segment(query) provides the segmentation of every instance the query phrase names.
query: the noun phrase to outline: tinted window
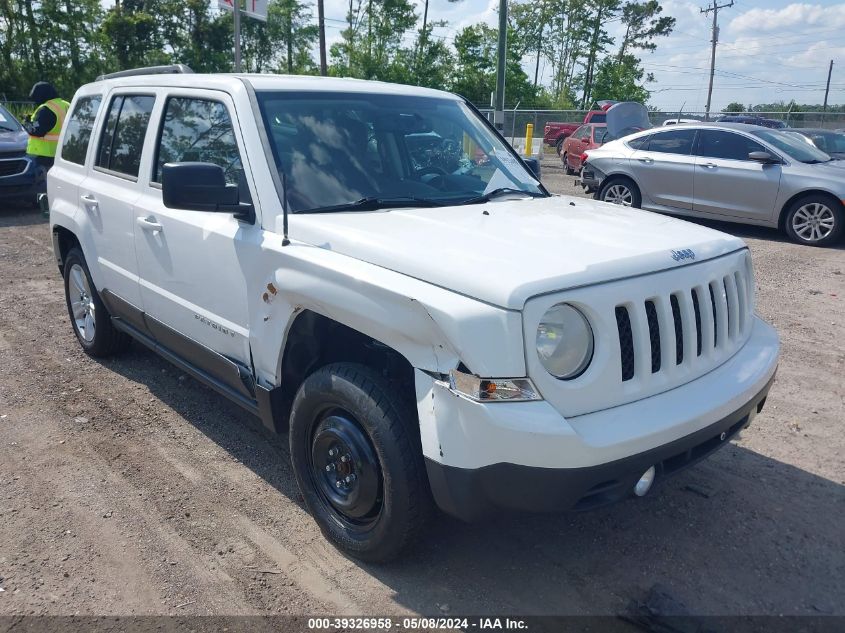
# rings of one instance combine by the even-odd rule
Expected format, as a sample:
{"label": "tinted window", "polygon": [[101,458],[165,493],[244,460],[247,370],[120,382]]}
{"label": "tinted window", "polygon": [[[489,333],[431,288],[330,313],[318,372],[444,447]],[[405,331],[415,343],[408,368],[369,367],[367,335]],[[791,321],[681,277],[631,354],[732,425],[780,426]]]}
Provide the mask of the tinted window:
{"label": "tinted window", "polygon": [[96,165],[109,170],[136,177],[138,175],[143,144],[155,98],[151,96],[126,95],[115,97],[111,102],[105,128],[101,138]]}
{"label": "tinted window", "polygon": [[773,130],[764,128],[757,129],[750,133],[774,146],[785,153],[792,158],[801,162],[813,164],[813,163],[829,162],[831,159],[828,155],[811,144],[807,142],[806,138],[798,133]]}
{"label": "tinted window", "polygon": [[752,152],[765,152],[766,150],[763,146],[744,136],[730,132],[715,130],[701,130],[700,134],[697,155],[706,157],[735,160],[748,160],[748,154]]}
{"label": "tinted window", "polygon": [[692,146],[695,135],[695,130],[685,129],[677,129],[652,135],[647,151],[653,152],[679,154],[686,155],[691,153]]}
{"label": "tinted window", "polygon": [[227,184],[240,184],[242,165],[228,110],[222,103],[207,100],[186,98],[170,98],[166,105],[153,178],[154,182],[160,182],[161,168],[165,163],[194,161],[210,163],[221,166],[225,171]]}
{"label": "tinted window", "polygon": [[607,135],[607,127],[598,127],[594,129],[593,139],[595,143],[603,143]]}
{"label": "tinted window", "polygon": [[78,100],[70,117],[67,122],[65,135],[61,151],[61,159],[78,164],[84,164],[95,119],[101,103],[101,97],[97,95],[89,97],[83,97]]}
{"label": "tinted window", "polygon": [[627,143],[630,148],[637,150],[648,150],[649,142],[653,135],[645,135],[643,136],[629,140]]}
{"label": "tinted window", "polygon": [[590,123],[606,123],[606,113],[602,112],[603,113],[599,113],[593,114],[590,118]]}

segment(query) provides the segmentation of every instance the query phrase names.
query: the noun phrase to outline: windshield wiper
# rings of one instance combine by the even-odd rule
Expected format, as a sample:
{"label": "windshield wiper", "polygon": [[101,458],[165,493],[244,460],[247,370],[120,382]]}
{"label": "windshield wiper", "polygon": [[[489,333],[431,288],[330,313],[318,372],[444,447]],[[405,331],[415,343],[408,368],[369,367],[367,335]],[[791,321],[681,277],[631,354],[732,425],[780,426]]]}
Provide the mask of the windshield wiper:
{"label": "windshield wiper", "polygon": [[9,126],[0,125],[0,130],[11,132],[13,132],[18,131],[14,128],[8,127]]}
{"label": "windshield wiper", "polygon": [[510,194],[519,194],[529,196],[533,198],[542,197],[546,197],[541,193],[536,193],[522,190],[510,187],[501,187],[491,190],[490,192],[464,200],[459,204],[473,204],[487,202],[499,196]]}
{"label": "windshield wiper", "polygon": [[365,197],[353,202],[297,211],[297,213],[327,213],[345,211],[367,211],[392,208],[423,207],[435,207],[444,206],[444,204],[435,200],[410,196],[391,197],[393,198],[369,196],[371,197]]}
{"label": "windshield wiper", "polygon": [[804,161],[806,165],[807,164],[824,164],[830,162],[835,159],[832,158],[827,159],[829,160],[812,159],[808,161]]}

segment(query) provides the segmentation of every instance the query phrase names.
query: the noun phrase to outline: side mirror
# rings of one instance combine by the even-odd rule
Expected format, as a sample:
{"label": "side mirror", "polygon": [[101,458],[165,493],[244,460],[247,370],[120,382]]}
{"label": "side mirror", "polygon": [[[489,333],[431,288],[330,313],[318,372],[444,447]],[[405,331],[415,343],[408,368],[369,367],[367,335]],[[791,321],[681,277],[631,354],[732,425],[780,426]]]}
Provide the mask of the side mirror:
{"label": "side mirror", "polygon": [[748,154],[748,159],[752,161],[759,162],[765,164],[774,164],[782,162],[773,156],[769,153],[764,151],[756,151]]}
{"label": "side mirror", "polygon": [[542,179],[541,178],[541,164],[539,158],[533,157],[524,157],[523,160],[529,169],[538,180]]}
{"label": "side mirror", "polygon": [[241,203],[239,199],[239,189],[237,185],[226,185],[224,169],[216,164],[198,162],[166,163],[162,169],[162,191],[163,203],[167,208],[202,211],[232,213],[241,220],[251,218],[253,212],[252,205]]}

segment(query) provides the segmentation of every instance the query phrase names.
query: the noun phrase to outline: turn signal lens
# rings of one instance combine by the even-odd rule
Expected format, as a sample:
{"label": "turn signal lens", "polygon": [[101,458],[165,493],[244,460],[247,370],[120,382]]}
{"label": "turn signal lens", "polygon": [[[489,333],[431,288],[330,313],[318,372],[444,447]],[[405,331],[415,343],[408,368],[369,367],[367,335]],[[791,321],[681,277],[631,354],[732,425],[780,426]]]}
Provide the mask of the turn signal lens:
{"label": "turn signal lens", "polygon": [[473,400],[481,402],[512,401],[533,401],[542,399],[534,386],[528,378],[501,379],[494,379],[482,378],[456,370],[452,370],[449,375],[450,389],[455,393],[466,396]]}

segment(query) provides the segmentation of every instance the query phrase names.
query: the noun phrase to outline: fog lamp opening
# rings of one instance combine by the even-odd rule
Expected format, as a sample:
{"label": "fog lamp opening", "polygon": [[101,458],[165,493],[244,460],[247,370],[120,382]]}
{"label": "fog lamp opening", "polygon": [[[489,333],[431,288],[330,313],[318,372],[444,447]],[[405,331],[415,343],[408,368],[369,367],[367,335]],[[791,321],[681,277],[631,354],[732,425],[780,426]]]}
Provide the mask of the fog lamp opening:
{"label": "fog lamp opening", "polygon": [[634,492],[636,496],[642,497],[649,491],[653,484],[656,474],[656,470],[654,466],[650,466],[643,474],[634,486]]}

